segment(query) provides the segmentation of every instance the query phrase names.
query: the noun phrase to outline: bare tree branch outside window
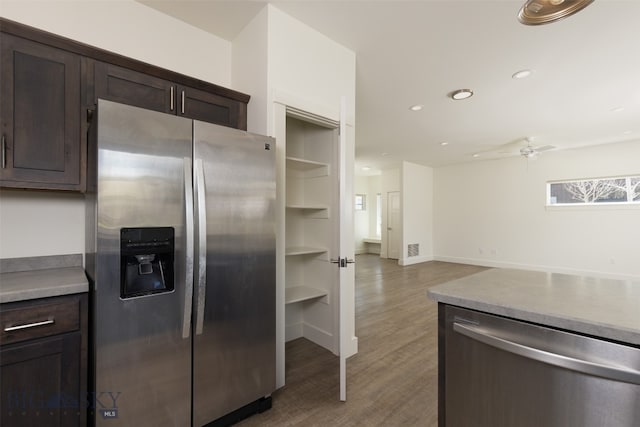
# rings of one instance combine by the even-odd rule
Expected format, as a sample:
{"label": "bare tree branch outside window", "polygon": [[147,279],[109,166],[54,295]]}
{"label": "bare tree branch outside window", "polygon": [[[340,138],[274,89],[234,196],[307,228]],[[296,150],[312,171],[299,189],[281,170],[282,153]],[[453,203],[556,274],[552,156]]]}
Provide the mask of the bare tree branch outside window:
{"label": "bare tree branch outside window", "polygon": [[549,204],[588,204],[611,203],[636,203],[640,202],[640,176],[627,176],[629,177],[595,179],[549,183]]}

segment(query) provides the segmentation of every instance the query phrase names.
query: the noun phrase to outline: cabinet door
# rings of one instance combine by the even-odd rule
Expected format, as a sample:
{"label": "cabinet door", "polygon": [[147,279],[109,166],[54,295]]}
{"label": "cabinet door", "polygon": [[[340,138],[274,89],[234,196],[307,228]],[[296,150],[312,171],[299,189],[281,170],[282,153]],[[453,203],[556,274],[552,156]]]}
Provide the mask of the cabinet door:
{"label": "cabinet door", "polygon": [[78,426],[85,425],[84,412],[83,408],[86,404],[82,391],[80,370],[81,338],[80,333],[73,333],[37,340],[26,343],[3,346],[0,352],[0,387],[2,403],[0,414],[0,424],[4,427],[21,427]]}
{"label": "cabinet door", "polygon": [[97,103],[98,98],[112,101],[161,112],[175,114],[177,99],[173,83],[162,79],[114,65],[101,62],[95,62],[95,98],[93,102]]}
{"label": "cabinet door", "polygon": [[7,187],[78,190],[82,190],[84,151],[81,141],[80,110],[80,57],[75,54],[5,34],[1,35],[0,87],[1,92],[0,113],[2,140],[2,167],[0,171],[0,185]]}
{"label": "cabinet door", "polygon": [[204,91],[193,88],[182,86],[178,86],[178,114],[189,118],[239,129],[246,130],[246,104]]}

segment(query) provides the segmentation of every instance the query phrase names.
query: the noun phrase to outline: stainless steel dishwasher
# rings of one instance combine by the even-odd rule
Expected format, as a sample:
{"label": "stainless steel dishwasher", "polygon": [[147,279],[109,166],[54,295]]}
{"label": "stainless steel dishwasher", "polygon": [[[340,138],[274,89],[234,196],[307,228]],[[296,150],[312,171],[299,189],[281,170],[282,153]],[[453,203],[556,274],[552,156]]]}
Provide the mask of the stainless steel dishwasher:
{"label": "stainless steel dishwasher", "polygon": [[440,426],[457,427],[640,427],[640,348],[630,346],[447,305],[442,305],[439,313],[444,316],[444,328],[440,327]]}

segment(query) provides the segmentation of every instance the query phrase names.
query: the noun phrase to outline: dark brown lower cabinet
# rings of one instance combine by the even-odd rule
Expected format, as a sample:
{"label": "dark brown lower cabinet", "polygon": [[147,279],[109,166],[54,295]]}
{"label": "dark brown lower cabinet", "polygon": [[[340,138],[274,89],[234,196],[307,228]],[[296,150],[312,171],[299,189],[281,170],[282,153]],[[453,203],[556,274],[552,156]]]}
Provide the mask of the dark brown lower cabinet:
{"label": "dark brown lower cabinet", "polygon": [[40,340],[25,344],[10,346],[1,352],[2,379],[1,384],[3,397],[1,423],[5,427],[16,426],[14,427],[77,426],[84,425],[82,406],[86,406],[85,399],[80,400],[80,338],[79,334],[67,334],[60,336]]}
{"label": "dark brown lower cabinet", "polygon": [[[27,302],[2,304],[2,345],[0,349],[0,424],[4,427],[24,427],[85,426],[87,421],[86,356],[86,294],[42,299]],[[45,322],[37,326],[26,326]]]}

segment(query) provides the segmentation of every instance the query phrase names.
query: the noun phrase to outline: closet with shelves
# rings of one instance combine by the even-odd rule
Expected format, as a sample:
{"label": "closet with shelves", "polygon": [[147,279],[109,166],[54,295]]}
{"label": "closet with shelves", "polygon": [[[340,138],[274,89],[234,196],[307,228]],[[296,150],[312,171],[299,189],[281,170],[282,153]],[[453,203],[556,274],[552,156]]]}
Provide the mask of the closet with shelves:
{"label": "closet with shelves", "polygon": [[312,123],[288,114],[286,119],[285,221],[285,341],[305,337],[333,352],[337,351],[335,339],[338,333],[338,325],[336,321],[337,268],[329,261],[337,252],[337,220],[332,213],[337,205],[337,177],[335,173],[337,138],[337,127]]}

